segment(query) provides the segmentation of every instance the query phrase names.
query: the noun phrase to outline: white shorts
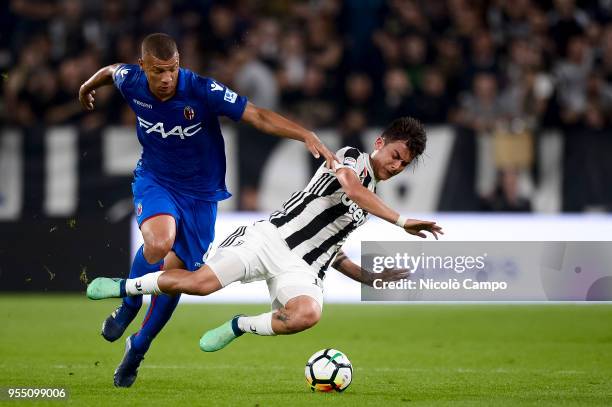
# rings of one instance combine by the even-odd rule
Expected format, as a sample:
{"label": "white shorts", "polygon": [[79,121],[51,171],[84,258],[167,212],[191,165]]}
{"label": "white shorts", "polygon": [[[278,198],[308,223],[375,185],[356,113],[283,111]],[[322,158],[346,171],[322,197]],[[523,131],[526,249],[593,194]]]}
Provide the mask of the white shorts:
{"label": "white shorts", "polygon": [[237,281],[244,283],[263,280],[267,282],[273,310],[285,305],[290,299],[303,295],[309,296],[316,300],[322,309],[323,303],[323,295],[322,282],[318,275],[318,271],[291,251],[275,226],[267,221],[262,221],[250,226],[242,226],[232,233],[220,244],[214,256],[207,260],[207,264],[216,275],[223,287]]}

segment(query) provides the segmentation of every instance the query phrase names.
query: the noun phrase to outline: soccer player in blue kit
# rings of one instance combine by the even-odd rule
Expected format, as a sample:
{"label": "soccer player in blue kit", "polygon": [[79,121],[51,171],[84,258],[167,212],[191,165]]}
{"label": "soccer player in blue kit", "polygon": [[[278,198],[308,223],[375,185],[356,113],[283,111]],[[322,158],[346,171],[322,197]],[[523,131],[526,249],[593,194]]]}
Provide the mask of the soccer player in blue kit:
{"label": "soccer player in blue kit", "polygon": [[[218,201],[231,197],[225,186],[225,173],[226,167],[224,147],[218,116],[226,116],[235,121],[242,121],[268,134],[302,141],[316,158],[323,156],[329,169],[337,158],[324,146],[315,134],[273,112],[256,106],[221,83],[179,67],[179,54],[175,41],[166,34],[158,33],[147,36],[142,43],[139,65],[115,64],[102,68],[82,85],[79,92],[79,100],[85,109],[94,110],[95,89],[114,83],[137,117],[137,136],[143,148],[142,155],[136,167],[132,186],[137,220],[145,242],[136,253],[129,275],[132,279],[158,270],[184,268],[194,272],[203,265],[214,238],[214,229]],[[138,368],[152,341],[169,319],[179,301],[180,295],[172,296],[154,296],[140,330],[127,338],[124,357],[114,374],[114,385],[128,388],[136,380]],[[103,323],[102,336],[111,342],[120,338],[141,307],[143,297],[126,297],[122,303]]]}

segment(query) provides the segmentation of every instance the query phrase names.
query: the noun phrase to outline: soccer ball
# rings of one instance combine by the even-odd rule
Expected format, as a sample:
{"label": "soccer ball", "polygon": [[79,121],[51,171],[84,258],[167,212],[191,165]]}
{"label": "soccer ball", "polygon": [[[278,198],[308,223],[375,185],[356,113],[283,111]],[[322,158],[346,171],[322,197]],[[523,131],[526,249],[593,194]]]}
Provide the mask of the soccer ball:
{"label": "soccer ball", "polygon": [[309,359],[305,368],[305,373],[306,379],[312,391],[330,392],[334,390],[340,392],[344,391],[350,384],[352,380],[352,365],[346,355],[339,351],[334,349],[324,349],[313,354]]}

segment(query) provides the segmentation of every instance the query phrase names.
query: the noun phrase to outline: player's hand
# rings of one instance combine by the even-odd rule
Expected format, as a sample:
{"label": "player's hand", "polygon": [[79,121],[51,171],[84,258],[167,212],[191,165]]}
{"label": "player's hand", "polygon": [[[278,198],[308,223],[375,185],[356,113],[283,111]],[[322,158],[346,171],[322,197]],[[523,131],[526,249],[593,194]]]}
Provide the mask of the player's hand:
{"label": "player's hand", "polygon": [[430,232],[435,238],[438,241],[438,234],[444,234],[441,227],[435,224],[437,222],[429,221],[425,221],[413,219],[407,219],[404,225],[404,230],[408,233],[422,238],[426,238],[424,231]]}
{"label": "player's hand", "polygon": [[311,137],[308,137],[305,141],[306,146],[313,156],[318,159],[322,155],[326,162],[326,167],[332,171],[335,167],[334,161],[340,163],[340,162],[336,155],[329,150],[314,133],[311,133]]}
{"label": "player's hand", "polygon": [[92,91],[87,92],[83,84],[80,88],[79,93],[79,100],[84,109],[89,110],[91,110],[90,111],[94,109],[94,102],[95,90],[90,90]]}

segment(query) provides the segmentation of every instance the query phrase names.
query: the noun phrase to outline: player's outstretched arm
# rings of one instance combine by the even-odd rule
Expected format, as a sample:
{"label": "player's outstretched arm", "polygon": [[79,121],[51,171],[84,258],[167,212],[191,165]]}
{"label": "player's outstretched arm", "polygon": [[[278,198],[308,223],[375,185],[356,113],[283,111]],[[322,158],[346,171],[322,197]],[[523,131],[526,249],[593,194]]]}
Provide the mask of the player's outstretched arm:
{"label": "player's outstretched arm", "polygon": [[380,273],[372,273],[353,262],[348,258],[341,249],[333,262],[332,267],[341,272],[341,273],[354,280],[368,286],[372,286],[375,279],[380,279],[383,281],[395,281],[409,277],[410,271],[398,269],[387,269]]}
{"label": "player's outstretched arm", "polygon": [[94,110],[95,94],[95,90],[103,86],[112,85],[113,83],[113,75],[115,71],[120,64],[115,64],[104,67],[95,73],[95,74],[82,84],[79,90],[79,100],[84,109],[89,110]]}
{"label": "player's outstretched arm", "polygon": [[263,132],[280,137],[288,138],[304,142],[311,153],[316,159],[322,155],[325,159],[327,168],[332,169],[334,165],[334,161],[339,162],[338,158],[324,145],[315,133],[306,129],[294,122],[274,112],[264,108],[261,108],[249,102],[246,107],[242,117],[243,121]]}
{"label": "player's outstretched arm", "polygon": [[347,196],[361,208],[378,217],[403,228],[407,233],[424,238],[427,236],[422,231],[428,231],[438,240],[438,234],[443,234],[441,227],[432,221],[424,221],[412,219],[407,219],[391,208],[386,205],[377,195],[363,186],[354,172],[347,168],[341,168],[336,171],[337,178]]}

